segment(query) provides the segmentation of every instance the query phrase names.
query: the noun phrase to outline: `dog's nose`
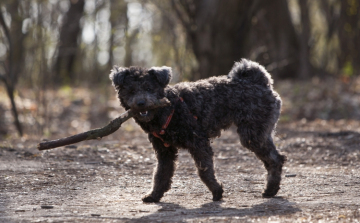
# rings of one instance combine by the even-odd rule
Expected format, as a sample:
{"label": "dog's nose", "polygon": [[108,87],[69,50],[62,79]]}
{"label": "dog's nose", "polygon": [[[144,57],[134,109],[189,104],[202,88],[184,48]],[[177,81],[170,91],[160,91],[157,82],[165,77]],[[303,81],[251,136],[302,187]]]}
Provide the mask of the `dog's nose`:
{"label": "dog's nose", "polygon": [[145,105],[145,101],[143,100],[141,100],[137,102],[137,106],[141,107]]}

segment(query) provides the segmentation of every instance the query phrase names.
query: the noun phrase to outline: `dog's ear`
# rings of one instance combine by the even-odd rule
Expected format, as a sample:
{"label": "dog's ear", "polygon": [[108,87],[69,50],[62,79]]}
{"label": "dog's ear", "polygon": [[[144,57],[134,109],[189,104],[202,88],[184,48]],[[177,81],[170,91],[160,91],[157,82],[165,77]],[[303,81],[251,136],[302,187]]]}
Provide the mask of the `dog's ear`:
{"label": "dog's ear", "polygon": [[155,76],[162,87],[166,87],[169,83],[172,77],[172,71],[171,67],[163,66],[161,67],[151,67],[148,71],[149,74],[155,75]]}
{"label": "dog's ear", "polygon": [[113,82],[113,86],[118,90],[119,88],[123,86],[124,82],[124,80],[125,76],[129,73],[129,69],[127,68],[120,67],[116,66],[114,66],[110,73],[109,77],[112,81]]}

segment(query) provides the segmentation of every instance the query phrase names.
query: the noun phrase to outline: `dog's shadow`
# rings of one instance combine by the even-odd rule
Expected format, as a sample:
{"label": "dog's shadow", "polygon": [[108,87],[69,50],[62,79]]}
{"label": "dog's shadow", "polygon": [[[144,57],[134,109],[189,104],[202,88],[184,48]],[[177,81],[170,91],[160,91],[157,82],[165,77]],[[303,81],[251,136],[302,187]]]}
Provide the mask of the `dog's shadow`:
{"label": "dog's shadow", "polygon": [[269,199],[262,203],[248,207],[245,205],[242,207],[231,208],[229,207],[221,207],[222,201],[215,202],[211,202],[204,204],[199,208],[189,209],[184,207],[177,204],[160,202],[156,204],[162,207],[158,211],[149,215],[143,216],[139,218],[129,219],[129,222],[156,221],[156,220],[167,221],[182,221],[188,219],[200,218],[217,217],[228,217],[230,218],[235,217],[238,219],[245,217],[252,217],[277,216],[290,214],[302,211],[292,203],[285,199],[281,197],[276,197]]}

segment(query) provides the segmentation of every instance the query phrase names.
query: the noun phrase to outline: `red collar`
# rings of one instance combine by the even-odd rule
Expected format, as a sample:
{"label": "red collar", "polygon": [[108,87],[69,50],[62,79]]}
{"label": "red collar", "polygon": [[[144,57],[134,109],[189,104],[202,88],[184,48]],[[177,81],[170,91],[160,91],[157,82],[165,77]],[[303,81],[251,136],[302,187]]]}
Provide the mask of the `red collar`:
{"label": "red collar", "polygon": [[[165,133],[165,131],[170,123],[174,113],[175,109],[173,109],[170,114],[167,118],[165,123],[163,124],[161,129],[159,133],[158,133],[155,131],[152,132],[152,135],[158,138],[163,142],[165,147],[169,147],[170,145],[170,144],[165,142],[160,135],[164,135]],[[180,97],[177,101],[177,102],[179,101],[183,102],[184,101],[182,97]]]}
{"label": "red collar", "polygon": [[[163,124],[161,129],[158,134],[156,131],[153,131],[151,134],[156,137],[160,139],[163,143],[165,147],[169,147],[171,145],[168,143],[166,143],[160,135],[164,135],[167,128],[170,123],[174,113],[175,109],[175,107],[171,112],[169,116],[167,118],[165,124]],[[178,97],[180,98],[176,101],[176,103],[179,102],[179,101],[183,103],[184,101],[182,97]],[[197,116],[193,115],[193,116],[196,122],[197,118],[198,120]],[[191,114],[190,110],[189,113]]]}

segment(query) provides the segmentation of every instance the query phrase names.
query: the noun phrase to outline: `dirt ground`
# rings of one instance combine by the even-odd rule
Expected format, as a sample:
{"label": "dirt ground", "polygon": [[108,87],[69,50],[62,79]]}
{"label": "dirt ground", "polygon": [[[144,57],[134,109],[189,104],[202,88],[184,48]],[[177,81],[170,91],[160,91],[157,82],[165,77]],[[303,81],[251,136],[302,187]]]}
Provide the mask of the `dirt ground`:
{"label": "dirt ground", "polygon": [[0,222],[210,222],[360,222],[360,156],[359,152],[360,138],[360,121],[329,121],[317,120],[310,122],[302,121],[279,124],[276,140],[276,144],[279,150],[289,158],[284,169],[281,189],[276,197],[269,199],[262,198],[261,193],[264,187],[265,169],[257,158],[249,151],[241,147],[235,129],[231,128],[223,133],[222,137],[214,140],[212,144],[215,152],[215,162],[218,179],[223,183],[225,191],[223,201],[212,202],[211,194],[197,176],[193,161],[186,151],[182,151],[179,155],[178,165],[171,190],[165,194],[160,203],[152,204],[144,204],[141,199],[151,187],[152,170],[155,166],[155,157],[145,135],[136,127],[131,131],[120,131],[109,138],[105,138],[99,141],[88,141],[76,145],[41,152],[36,149],[37,140],[31,139],[4,141],[0,150]]}

